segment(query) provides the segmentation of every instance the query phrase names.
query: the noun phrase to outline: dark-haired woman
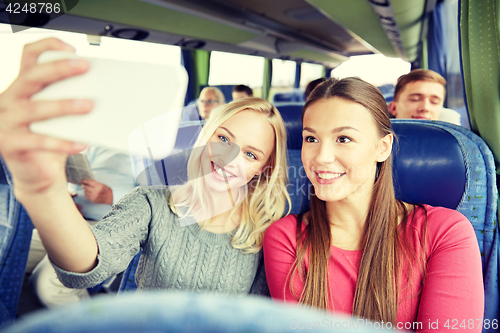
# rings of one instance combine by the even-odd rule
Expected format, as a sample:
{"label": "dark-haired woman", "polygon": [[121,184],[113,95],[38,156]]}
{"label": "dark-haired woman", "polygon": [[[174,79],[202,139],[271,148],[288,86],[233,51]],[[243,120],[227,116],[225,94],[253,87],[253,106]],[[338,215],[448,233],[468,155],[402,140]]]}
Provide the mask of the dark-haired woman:
{"label": "dark-haired woman", "polygon": [[394,137],[384,98],[375,87],[359,79],[349,78],[338,81],[326,81],[315,89],[306,102],[302,113],[303,129],[302,160],[308,177],[312,183],[311,210],[303,215],[290,215],[276,222],[267,230],[264,241],[266,271],[271,295],[275,299],[353,315],[385,323],[384,327],[436,332],[451,328],[481,331],[484,305],[484,297],[480,253],[473,229],[469,221],[457,211],[426,205],[413,205],[395,199],[392,178],[391,154]]}

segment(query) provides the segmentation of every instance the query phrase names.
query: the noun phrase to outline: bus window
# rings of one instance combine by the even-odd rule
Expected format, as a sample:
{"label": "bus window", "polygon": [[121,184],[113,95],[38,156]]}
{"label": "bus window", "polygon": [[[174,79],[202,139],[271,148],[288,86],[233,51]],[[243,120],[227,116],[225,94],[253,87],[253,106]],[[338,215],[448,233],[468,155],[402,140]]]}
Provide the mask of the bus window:
{"label": "bus window", "polygon": [[100,46],[90,45],[85,34],[50,30],[45,29],[32,28],[12,35],[10,25],[4,24],[0,24],[0,42],[2,49],[0,56],[0,92],[4,91],[16,77],[19,71],[20,59],[24,45],[45,38],[52,37],[56,37],[71,45],[77,49],[77,54],[81,56],[104,58],[118,60],[143,62],[161,64],[174,64],[176,65],[181,63],[181,56],[180,47],[160,44],[105,37],[101,38]]}
{"label": "bus window", "polygon": [[301,70],[300,87],[301,89],[305,89],[308,83],[313,80],[323,77],[324,77],[324,68],[322,65],[306,63],[302,63],[301,66]]}
{"label": "bus window", "polygon": [[255,56],[243,55],[213,51],[210,56],[209,86],[220,85],[232,85],[241,84],[249,86],[253,91],[253,95],[256,97],[262,97],[262,91],[263,78],[264,70],[264,58]]}
{"label": "bus window", "polygon": [[398,58],[390,58],[380,54],[375,55],[370,55],[354,56],[331,71],[331,76],[339,79],[347,77],[358,77],[378,87],[387,84],[396,84],[398,77],[409,72],[411,67],[410,63]]}
{"label": "bus window", "polygon": [[288,91],[292,90],[294,87],[296,64],[294,61],[277,59],[272,59],[272,78],[271,87],[268,100],[273,102],[273,97],[276,93]]}

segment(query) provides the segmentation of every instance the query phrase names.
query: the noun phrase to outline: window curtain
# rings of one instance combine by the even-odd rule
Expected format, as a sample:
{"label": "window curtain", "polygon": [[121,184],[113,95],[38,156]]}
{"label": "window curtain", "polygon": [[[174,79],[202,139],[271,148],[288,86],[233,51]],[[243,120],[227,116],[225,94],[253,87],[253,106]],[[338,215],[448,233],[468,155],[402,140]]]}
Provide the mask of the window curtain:
{"label": "window curtain", "polygon": [[[500,6],[497,0],[461,0],[459,4],[460,35],[463,79],[465,89],[466,101],[472,130],[479,134],[486,142],[494,155],[497,173],[497,187],[500,173],[500,63],[499,11]],[[500,249],[498,243],[498,238],[487,236],[491,233],[498,235],[498,216],[493,225],[493,229],[484,230],[485,240],[489,240],[491,248],[496,249],[489,253],[483,253],[484,261],[488,266],[483,268],[484,274],[485,292],[487,296],[485,304],[485,319],[500,319],[500,307],[498,295],[499,286],[498,265],[500,265]],[[484,326],[483,333],[497,332],[499,330]]]}
{"label": "window curtain", "polygon": [[499,23],[498,18],[500,6],[497,0],[460,0],[460,20],[462,71],[465,89],[467,106],[472,130],[480,135],[486,142],[494,154],[498,175],[500,171],[500,61]]}

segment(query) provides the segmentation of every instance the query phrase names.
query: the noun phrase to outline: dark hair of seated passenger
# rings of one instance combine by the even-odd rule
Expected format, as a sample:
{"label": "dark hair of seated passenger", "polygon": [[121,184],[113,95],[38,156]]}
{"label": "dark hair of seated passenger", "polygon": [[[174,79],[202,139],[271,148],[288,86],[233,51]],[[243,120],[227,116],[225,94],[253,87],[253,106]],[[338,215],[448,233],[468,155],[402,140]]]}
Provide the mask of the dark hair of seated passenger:
{"label": "dark hair of seated passenger", "polygon": [[246,93],[249,97],[253,96],[253,90],[248,86],[240,84],[241,85],[235,85],[233,88],[232,92],[241,92]]}
{"label": "dark hair of seated passenger", "polygon": [[304,96],[306,100],[310,94],[318,85],[327,80],[327,78],[323,78],[316,79],[308,83],[305,89]]}

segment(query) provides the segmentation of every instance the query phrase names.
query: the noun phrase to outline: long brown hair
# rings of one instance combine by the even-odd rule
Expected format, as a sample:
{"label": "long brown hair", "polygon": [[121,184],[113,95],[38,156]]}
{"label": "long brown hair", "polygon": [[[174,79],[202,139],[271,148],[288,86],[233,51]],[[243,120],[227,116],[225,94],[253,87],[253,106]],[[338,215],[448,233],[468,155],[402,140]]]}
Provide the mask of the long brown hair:
{"label": "long brown hair", "polygon": [[[377,163],[377,174],[365,223],[365,229],[361,244],[363,251],[358,276],[352,311],[354,315],[377,321],[396,322],[397,314],[400,275],[401,269],[401,253],[408,259],[409,271],[411,275],[412,262],[417,261],[421,269],[425,271],[425,260],[417,257],[410,241],[411,235],[406,233],[409,213],[404,203],[396,199],[394,191],[392,173],[392,160],[390,156],[385,161]],[[293,278],[298,271],[300,277],[304,279],[304,289],[298,298],[300,303],[328,310],[331,297],[328,282],[328,262],[331,244],[331,230],[327,215],[325,203],[314,194],[314,187],[311,187],[311,208],[307,225],[302,232],[302,216],[297,217],[297,258],[290,273],[291,279],[289,287],[294,295]],[[332,79],[324,82],[313,91],[306,101],[303,109],[302,118],[310,105],[319,100],[338,97],[361,104],[371,113],[381,138],[393,133],[385,99],[375,86],[356,78],[347,78],[339,81]],[[303,264],[307,252],[309,259],[309,270],[305,271]],[[412,276],[408,276],[409,282]]]}

